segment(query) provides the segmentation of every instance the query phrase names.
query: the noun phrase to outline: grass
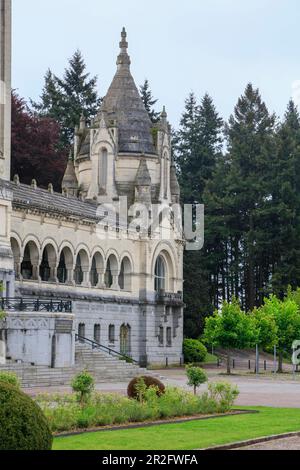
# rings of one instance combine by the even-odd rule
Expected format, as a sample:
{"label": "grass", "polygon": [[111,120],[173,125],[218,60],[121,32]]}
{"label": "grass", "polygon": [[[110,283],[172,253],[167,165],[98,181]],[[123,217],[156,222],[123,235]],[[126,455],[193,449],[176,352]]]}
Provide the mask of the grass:
{"label": "grass", "polygon": [[88,433],[71,437],[55,437],[53,450],[193,450],[245,440],[270,435],[296,431],[300,431],[300,409],[293,409],[258,407],[244,407],[249,410],[258,409],[260,414],[239,415],[208,420],[188,422],[179,424],[170,424],[146,428],[115,431],[105,431],[97,433]]}

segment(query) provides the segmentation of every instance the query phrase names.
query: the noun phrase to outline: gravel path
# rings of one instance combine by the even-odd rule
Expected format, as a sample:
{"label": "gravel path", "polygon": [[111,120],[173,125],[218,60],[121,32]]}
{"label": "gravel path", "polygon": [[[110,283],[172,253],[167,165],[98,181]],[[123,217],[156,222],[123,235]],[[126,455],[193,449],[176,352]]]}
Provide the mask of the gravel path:
{"label": "gravel path", "polygon": [[253,446],[245,447],[235,450],[263,450],[267,451],[272,450],[300,450],[300,438],[298,435],[297,437],[293,437],[281,439],[253,445]]}

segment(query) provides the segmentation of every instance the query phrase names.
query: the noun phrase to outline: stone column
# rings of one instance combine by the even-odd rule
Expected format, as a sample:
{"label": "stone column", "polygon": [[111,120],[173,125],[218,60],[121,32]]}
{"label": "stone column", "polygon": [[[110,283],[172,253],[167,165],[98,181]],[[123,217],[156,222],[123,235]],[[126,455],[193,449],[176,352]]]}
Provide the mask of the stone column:
{"label": "stone column", "polygon": [[99,289],[104,289],[106,288],[105,281],[105,270],[103,269],[97,269],[98,278],[98,282],[97,287]]}
{"label": "stone column", "polygon": [[111,288],[111,289],[116,291],[120,291],[119,280],[119,272],[114,270],[112,270],[112,276],[113,282]]}

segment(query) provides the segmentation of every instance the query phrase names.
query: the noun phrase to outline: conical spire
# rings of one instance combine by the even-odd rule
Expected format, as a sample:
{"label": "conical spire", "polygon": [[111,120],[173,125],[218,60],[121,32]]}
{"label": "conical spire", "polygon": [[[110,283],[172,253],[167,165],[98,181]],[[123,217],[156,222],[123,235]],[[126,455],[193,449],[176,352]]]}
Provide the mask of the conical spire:
{"label": "conical spire", "polygon": [[137,173],[136,182],[137,186],[151,186],[151,179],[146,160],[145,158],[142,158],[140,162],[140,165]]}
{"label": "conical spire", "polygon": [[118,70],[119,70],[124,67],[125,68],[129,69],[131,64],[131,61],[127,51],[128,48],[127,35],[126,31],[124,26],[121,34],[120,51],[120,53],[117,60]]}
{"label": "conical spire", "polygon": [[78,182],[75,171],[73,158],[72,151],[70,151],[67,167],[64,176],[62,183],[62,187],[63,191],[65,191],[70,195],[75,196],[77,192],[78,188]]}
{"label": "conical spire", "polygon": [[155,149],[153,143],[152,128],[152,124],[141,97],[130,71],[130,58],[127,51],[128,46],[127,39],[127,34],[124,27],[122,34],[122,38],[120,44],[120,52],[117,62],[118,67],[115,76],[103,101],[101,110],[106,112],[107,121],[116,121],[118,126],[118,149],[119,153],[141,154],[143,151],[147,154],[155,154]]}

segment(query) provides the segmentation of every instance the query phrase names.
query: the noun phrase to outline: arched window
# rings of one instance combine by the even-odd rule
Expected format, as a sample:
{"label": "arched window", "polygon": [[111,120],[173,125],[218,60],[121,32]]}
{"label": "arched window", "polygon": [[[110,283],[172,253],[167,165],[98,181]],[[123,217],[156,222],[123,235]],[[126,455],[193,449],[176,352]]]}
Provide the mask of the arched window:
{"label": "arched window", "polygon": [[74,272],[74,278],[76,285],[82,285],[83,281],[83,272],[82,265],[81,256],[79,253],[76,260],[76,264]]}
{"label": "arched window", "polygon": [[130,325],[122,325],[120,331],[120,350],[121,354],[128,355],[131,353],[131,329]]}
{"label": "arched window", "polygon": [[85,338],[85,325],[84,323],[80,323],[78,326],[78,335],[80,340],[82,340],[82,338]]}
{"label": "arched window", "polygon": [[115,325],[109,325],[109,342],[110,344],[114,344],[115,342]]}
{"label": "arched window", "polygon": [[90,279],[92,287],[96,287],[98,284],[99,278],[98,274],[96,261],[95,256],[92,261],[92,266],[91,270]]}
{"label": "arched window", "polygon": [[46,248],[45,249],[43,253],[42,261],[40,267],[40,276],[42,281],[45,282],[49,281],[50,277],[50,268],[48,256],[48,252]]}
{"label": "arched window", "polygon": [[107,288],[110,288],[112,286],[113,282],[113,280],[111,268],[111,264],[110,259],[108,259],[107,264],[105,275],[105,284]]}
{"label": "arched window", "polygon": [[119,285],[120,289],[128,292],[131,291],[131,280],[132,272],[131,263],[128,257],[125,257],[122,262],[121,264],[121,268],[119,276]]}
{"label": "arched window", "polygon": [[157,259],[155,267],[155,292],[159,292],[166,289],[166,268],[164,259],[160,255]]}
{"label": "arched window", "polygon": [[100,344],[101,336],[101,328],[100,324],[95,324],[94,327],[94,341],[99,344]]}
{"label": "arched window", "polygon": [[39,271],[39,251],[36,245],[32,240],[25,246],[23,261],[21,267],[21,272],[23,279],[27,280],[38,279]]}
{"label": "arched window", "polygon": [[61,253],[61,254],[57,272],[57,275],[59,283],[64,284],[66,283],[67,279],[67,271],[64,252]]}
{"label": "arched window", "polygon": [[107,181],[108,161],[108,153],[106,148],[102,149],[100,153],[99,164],[99,185],[101,192],[105,193],[106,191],[107,185]]}

